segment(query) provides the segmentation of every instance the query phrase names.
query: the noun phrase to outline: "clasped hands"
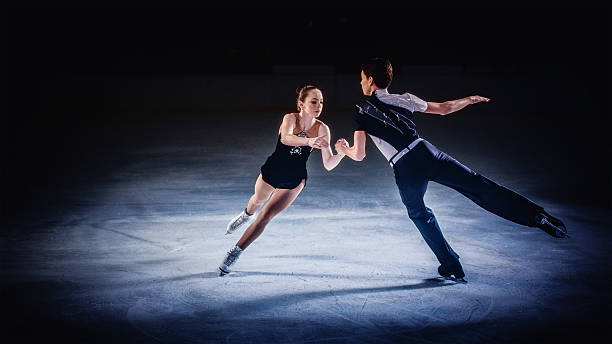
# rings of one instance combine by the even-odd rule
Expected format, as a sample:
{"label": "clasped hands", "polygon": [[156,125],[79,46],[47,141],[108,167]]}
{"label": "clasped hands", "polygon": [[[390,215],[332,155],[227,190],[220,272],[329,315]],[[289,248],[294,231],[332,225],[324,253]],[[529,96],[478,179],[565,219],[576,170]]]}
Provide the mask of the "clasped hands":
{"label": "clasped hands", "polygon": [[[319,149],[324,149],[322,148],[328,147],[329,143],[328,143],[325,135],[321,136],[315,137],[308,139],[308,146]],[[348,143],[344,138],[341,138],[336,141],[335,146],[336,151],[340,153],[345,154],[344,149],[349,148],[349,144]]]}
{"label": "clasped hands", "polygon": [[335,148],[337,152],[342,154],[346,154],[345,149],[349,148],[349,144],[348,143],[344,138],[341,138],[337,140],[335,144]]}

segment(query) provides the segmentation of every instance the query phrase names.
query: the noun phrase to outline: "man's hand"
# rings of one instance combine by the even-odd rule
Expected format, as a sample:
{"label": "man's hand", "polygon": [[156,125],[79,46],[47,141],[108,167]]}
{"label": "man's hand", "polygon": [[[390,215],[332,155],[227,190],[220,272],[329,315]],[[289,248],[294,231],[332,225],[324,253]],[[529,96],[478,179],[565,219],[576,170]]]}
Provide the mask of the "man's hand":
{"label": "man's hand", "polygon": [[341,153],[346,154],[344,149],[348,148],[349,146],[348,142],[343,138],[341,138],[336,141],[335,146],[336,151]]}
{"label": "man's hand", "polygon": [[469,105],[478,103],[483,102],[489,102],[491,99],[477,95],[473,95],[459,99],[446,101],[442,103],[434,102],[427,102],[427,107],[425,113],[445,115],[458,111]]}
{"label": "man's hand", "polygon": [[470,104],[473,104],[481,102],[488,102],[491,100],[488,98],[477,95],[469,96]]}

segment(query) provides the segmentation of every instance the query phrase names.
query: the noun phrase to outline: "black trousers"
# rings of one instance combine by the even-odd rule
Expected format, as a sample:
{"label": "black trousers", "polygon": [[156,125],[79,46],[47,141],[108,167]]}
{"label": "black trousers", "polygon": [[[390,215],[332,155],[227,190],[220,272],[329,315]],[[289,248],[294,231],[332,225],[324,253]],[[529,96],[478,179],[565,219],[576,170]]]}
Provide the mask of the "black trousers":
{"label": "black trousers", "polygon": [[445,239],[432,210],[426,206],[423,199],[429,181],[433,181],[451,188],[459,192],[483,208],[501,217],[519,224],[532,227],[536,226],[536,216],[543,208],[517,193],[496,183],[465,166],[424,139],[393,166],[395,177],[402,201],[406,207],[410,218],[414,223],[440,263],[451,271],[455,271],[457,266],[461,266],[458,259],[459,257],[453,250]]}

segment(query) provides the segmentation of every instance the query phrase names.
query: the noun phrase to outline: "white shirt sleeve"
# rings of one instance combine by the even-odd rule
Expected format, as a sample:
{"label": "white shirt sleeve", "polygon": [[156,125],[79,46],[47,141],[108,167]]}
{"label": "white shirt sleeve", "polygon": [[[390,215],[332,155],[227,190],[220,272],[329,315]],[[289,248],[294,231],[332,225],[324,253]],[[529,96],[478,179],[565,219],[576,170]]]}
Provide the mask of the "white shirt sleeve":
{"label": "white shirt sleeve", "polygon": [[401,98],[411,105],[410,111],[414,112],[424,112],[427,108],[427,102],[414,95],[407,92],[402,94],[401,93]]}

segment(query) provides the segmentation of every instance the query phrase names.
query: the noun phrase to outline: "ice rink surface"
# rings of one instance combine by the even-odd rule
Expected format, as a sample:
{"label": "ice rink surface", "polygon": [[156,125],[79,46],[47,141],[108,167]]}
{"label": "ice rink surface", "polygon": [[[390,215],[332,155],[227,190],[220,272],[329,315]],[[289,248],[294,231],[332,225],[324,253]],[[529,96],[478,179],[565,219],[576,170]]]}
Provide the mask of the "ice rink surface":
{"label": "ice rink surface", "polygon": [[[431,182],[424,201],[434,212],[450,245],[460,255],[468,283],[457,283],[437,276],[437,261],[410,220],[400,200],[390,168],[369,140],[367,159],[359,163],[344,159],[333,172],[324,171],[318,151],[310,155],[308,184],[296,201],[269,224],[262,236],[243,252],[230,275],[218,277],[217,265],[243,232],[225,236],[226,223],[245,207],[261,165],[274,148],[281,114],[207,113],[176,114],[175,119],[145,124],[132,137],[123,125],[103,133],[119,139],[109,150],[100,149],[60,184],[29,204],[31,208],[16,215],[2,234],[2,289],[7,329],[24,342],[38,338],[81,343],[553,343],[612,339],[610,233],[612,221],[609,206],[584,203],[583,194],[566,194],[572,178],[555,172],[561,153],[539,157],[529,156],[528,144],[518,145],[477,135],[462,138],[438,121],[420,119],[421,135],[473,169],[533,200],[564,220],[572,238],[554,239],[540,230],[518,225],[486,212],[455,191]],[[350,133],[349,123],[327,114],[334,138]],[[453,123],[455,130],[481,123],[467,115]]]}

